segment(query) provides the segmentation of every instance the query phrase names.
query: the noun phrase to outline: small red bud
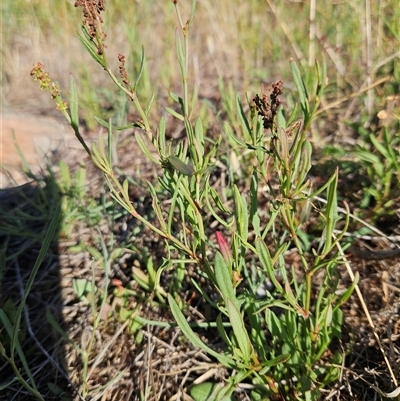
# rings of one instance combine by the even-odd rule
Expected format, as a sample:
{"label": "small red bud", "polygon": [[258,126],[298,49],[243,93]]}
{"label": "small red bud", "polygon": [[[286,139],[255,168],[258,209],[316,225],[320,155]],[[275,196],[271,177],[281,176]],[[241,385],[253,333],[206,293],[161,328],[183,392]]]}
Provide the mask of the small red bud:
{"label": "small red bud", "polygon": [[227,241],[221,232],[217,231],[216,232],[216,236],[217,242],[224,260],[226,263],[230,264],[233,262],[233,258],[232,254],[231,249]]}

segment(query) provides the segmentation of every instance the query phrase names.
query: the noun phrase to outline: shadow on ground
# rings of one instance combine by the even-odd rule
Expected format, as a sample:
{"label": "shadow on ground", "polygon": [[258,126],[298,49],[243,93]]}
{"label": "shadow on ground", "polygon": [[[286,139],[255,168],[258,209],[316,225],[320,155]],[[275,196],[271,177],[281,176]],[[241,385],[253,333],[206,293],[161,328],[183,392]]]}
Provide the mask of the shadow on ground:
{"label": "shadow on ground", "polygon": [[[63,328],[62,313],[63,301],[61,292],[59,264],[57,248],[60,227],[58,222],[62,221],[62,215],[57,219],[60,201],[59,191],[53,178],[49,177],[38,181],[34,181],[18,187],[0,190],[0,312],[0,340],[2,347],[0,358],[0,400],[26,400],[37,399],[52,400],[69,399],[64,397],[72,391],[68,387],[69,381],[66,372],[63,337],[56,329],[57,325]],[[18,334],[13,341],[12,337],[18,326],[18,308],[24,300],[28,293],[21,315]],[[46,250],[46,236],[51,239]],[[38,267],[36,275],[34,267]],[[51,324],[52,318],[56,323]],[[37,391],[36,396],[32,389]]]}

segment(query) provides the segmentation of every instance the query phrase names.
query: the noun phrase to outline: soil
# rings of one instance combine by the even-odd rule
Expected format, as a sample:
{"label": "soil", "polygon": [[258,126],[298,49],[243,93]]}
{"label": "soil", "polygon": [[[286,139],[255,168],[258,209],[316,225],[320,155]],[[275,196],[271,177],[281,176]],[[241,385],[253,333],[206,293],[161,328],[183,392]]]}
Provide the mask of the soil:
{"label": "soil", "polygon": [[37,174],[46,167],[46,158],[54,159],[69,147],[76,147],[76,140],[71,129],[63,120],[62,115],[54,116],[36,113],[27,110],[15,108],[2,109],[1,118],[0,163],[1,167],[0,176],[0,188],[5,188],[11,186],[23,185],[30,180],[23,170],[27,167],[35,174]]}

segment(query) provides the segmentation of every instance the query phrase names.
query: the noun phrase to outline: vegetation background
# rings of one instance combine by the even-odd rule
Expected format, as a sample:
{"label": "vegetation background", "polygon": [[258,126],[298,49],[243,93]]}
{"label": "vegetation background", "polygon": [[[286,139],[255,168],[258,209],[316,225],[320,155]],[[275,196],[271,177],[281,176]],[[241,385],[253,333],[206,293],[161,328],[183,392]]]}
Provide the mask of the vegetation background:
{"label": "vegetation background", "polygon": [[[400,185],[399,87],[400,81],[400,9],[398,1],[257,1],[219,1],[199,0],[191,33],[188,84],[191,90],[197,85],[202,106],[199,112],[218,131],[216,117],[229,120],[235,128],[241,124],[235,112],[235,93],[252,98],[265,86],[280,79],[284,82],[283,104],[290,110],[297,101],[289,60],[297,60],[307,84],[313,80],[316,60],[326,62],[328,82],[320,107],[309,131],[314,151],[312,173],[316,184],[325,182],[339,165],[338,198],[349,203],[354,219],[349,233],[363,235],[358,246],[387,250],[399,237]],[[45,178],[30,174],[29,166],[24,166],[27,177],[37,185],[21,196],[2,191],[4,225],[0,227],[4,260],[1,267],[2,288],[1,305],[9,317],[14,304],[10,301],[18,292],[18,279],[8,271],[16,262],[29,277],[55,210],[49,199],[62,201],[62,220],[54,230],[58,236],[58,246],[50,246],[49,273],[41,275],[36,284],[37,293],[57,282],[58,298],[51,291],[35,295],[41,300],[31,312],[40,326],[47,294],[62,319],[50,326],[52,334],[43,337],[48,355],[36,356],[38,345],[33,341],[24,348],[26,359],[34,366],[33,377],[44,374],[39,386],[48,399],[71,399],[65,391],[69,379],[87,399],[174,399],[183,376],[168,379],[168,370],[186,369],[195,378],[196,366],[185,367],[183,359],[193,356],[187,348],[171,348],[171,334],[142,325],[124,330],[129,323],[123,315],[128,309],[127,303],[137,303],[137,294],[123,296],[118,293],[130,280],[131,265],[152,270],[150,254],[161,255],[159,242],[147,233],[138,235],[138,228],[110,202],[102,180],[81,151],[71,148],[51,160]],[[39,60],[68,96],[70,73],[75,77],[79,93],[80,121],[87,142],[93,141],[100,129],[93,116],[115,119],[117,125],[124,125],[137,119],[128,102],[85,50],[77,36],[82,19],[81,10],[74,7],[73,1],[49,0],[2,0],[2,107],[38,110],[44,114],[54,114],[54,103],[47,92],[39,92],[29,73]],[[143,76],[137,88],[138,97],[146,104],[155,95],[150,117],[157,121],[173,103],[168,91],[180,92],[181,76],[176,54],[176,14],[171,1],[106,1],[107,55],[113,71],[118,71],[118,53],[126,55],[128,74],[138,76],[142,47],[145,52]],[[377,342],[357,300],[352,298],[345,310],[348,336],[340,345],[349,353],[341,379],[320,398],[364,400],[380,397],[394,388]],[[400,268],[398,258],[373,260],[355,252],[354,268],[361,273],[360,285],[395,376],[399,377],[399,308]],[[150,200],[142,190],[140,179],[154,180],[159,172],[142,157],[128,132],[120,134],[118,149],[119,167],[140,183],[134,196],[145,212]],[[100,291],[109,289],[110,297],[104,297],[107,307],[121,306],[115,320],[103,321],[100,312],[106,307],[95,302],[94,286],[87,289],[93,278]],[[17,381],[2,391],[2,399],[31,399],[32,395]],[[166,312],[141,300],[144,310],[140,315],[156,321]],[[59,359],[62,353],[69,376],[68,381],[50,364],[48,356]],[[163,344],[154,358],[140,358],[140,349],[149,352],[154,342]],[[179,140],[182,128],[168,120],[167,135]],[[190,16],[191,1],[179,1],[182,16]],[[55,327],[61,327],[69,340],[55,341]],[[166,350],[178,352],[176,365],[162,354]],[[104,287],[104,272],[113,270],[111,287]],[[73,341],[89,351],[84,355],[76,351]],[[17,221],[21,225],[18,233],[10,228]],[[157,360],[150,373],[147,369],[150,360]],[[24,209],[24,215],[12,215],[16,209]],[[2,370],[8,374],[7,363],[2,359]],[[248,171],[244,163],[239,168],[245,176]],[[110,350],[105,359],[100,351],[104,348]],[[140,336],[146,337],[147,348],[143,347]],[[24,335],[31,337],[28,323]]]}

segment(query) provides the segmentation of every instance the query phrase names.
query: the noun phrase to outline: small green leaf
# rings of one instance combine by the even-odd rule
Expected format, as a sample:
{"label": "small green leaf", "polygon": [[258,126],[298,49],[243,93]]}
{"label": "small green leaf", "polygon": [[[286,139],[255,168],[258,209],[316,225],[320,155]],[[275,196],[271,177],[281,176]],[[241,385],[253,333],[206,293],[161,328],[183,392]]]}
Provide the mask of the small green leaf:
{"label": "small green leaf", "polygon": [[236,185],[234,187],[235,213],[235,217],[239,235],[243,241],[247,241],[248,233],[248,213],[246,199],[244,195],[241,195]]}
{"label": "small green leaf", "polygon": [[165,222],[164,219],[160,205],[160,202],[154,187],[153,186],[149,181],[148,184],[150,192],[152,199],[152,207],[160,224],[162,230],[165,232],[167,231],[167,227]]}
{"label": "small green leaf", "polygon": [[[115,127],[117,126],[112,126],[112,129],[118,131],[125,130],[136,126],[136,124],[134,123],[132,123],[125,126]],[[94,119],[101,125],[108,129],[110,126],[109,122],[106,121],[96,116],[93,116]]]}
{"label": "small green leaf", "polygon": [[169,91],[169,96],[177,103],[181,103],[183,101],[178,95],[171,91]]}
{"label": "small green leaf", "polygon": [[171,311],[176,321],[183,333],[193,345],[199,348],[213,356],[222,364],[226,367],[233,368],[237,364],[232,359],[222,354],[217,352],[210,348],[200,340],[200,339],[193,331],[186,320],[178,305],[172,296],[168,293],[168,300],[170,305]]}
{"label": "small green leaf", "polygon": [[70,103],[71,121],[71,125],[75,132],[80,130],[79,129],[79,124],[78,105],[78,97],[76,85],[75,81],[71,73],[70,78]]}
{"label": "small green leaf", "polygon": [[144,290],[148,291],[151,289],[150,286],[150,281],[149,276],[144,273],[141,269],[134,266],[132,268],[132,275],[133,277],[136,281]]}
{"label": "small green leaf", "polygon": [[356,150],[356,155],[362,160],[372,164],[380,164],[381,162],[378,156],[377,156],[370,152],[362,150]]}
{"label": "small green leaf", "polygon": [[198,142],[199,150],[201,156],[203,156],[204,152],[204,132],[202,120],[199,118],[196,119],[195,128],[195,136]]}
{"label": "small green leaf", "polygon": [[243,362],[246,367],[250,362],[252,349],[251,348],[251,343],[244,325],[244,322],[239,309],[237,305],[233,300],[228,298],[227,301],[227,306],[229,318],[239,347],[243,357]]}
{"label": "small green leaf", "polygon": [[93,59],[98,63],[104,68],[106,68],[106,66],[103,59],[97,52],[93,43],[84,26],[82,26],[82,31],[84,35],[82,37],[82,35],[78,33],[79,38],[81,42]]}
{"label": "small green leaf", "polygon": [[271,367],[287,362],[291,357],[291,355],[289,354],[283,354],[271,359],[267,361],[262,364],[263,368],[260,370],[259,374],[262,375],[266,374]]}
{"label": "small green leaf", "polygon": [[125,179],[123,182],[123,191],[124,191],[126,195],[128,195],[129,185],[128,179]]}
{"label": "small green leaf", "polygon": [[185,175],[189,176],[193,175],[195,171],[194,171],[193,167],[192,167],[185,163],[176,156],[171,156],[168,158],[168,162],[178,171]]}
{"label": "small green leaf", "polygon": [[144,46],[142,45],[141,59],[139,73],[133,87],[135,91],[137,86],[142,76],[144,68],[145,54],[144,50]]}
{"label": "small green leaf", "polygon": [[243,128],[244,129],[244,133],[247,141],[251,141],[252,137],[252,132],[249,123],[242,106],[239,95],[237,95],[236,98],[236,104],[237,112]]}
{"label": "small green leaf", "polygon": [[182,121],[186,120],[185,119],[184,116],[176,112],[172,109],[168,107],[165,108],[168,113]]}
{"label": "small green leaf", "polygon": [[276,287],[282,294],[283,290],[281,285],[276,278],[272,259],[268,248],[260,236],[256,237],[256,247],[259,258],[262,265],[266,271],[268,275],[268,277],[271,281],[274,286]]}
{"label": "small green leaf", "polygon": [[50,307],[47,306],[46,309],[46,316],[48,321],[51,325],[56,331],[58,333],[65,339],[70,341],[71,340],[66,332],[65,332],[57,321],[52,314],[51,311]]}
{"label": "small green leaf", "polygon": [[337,309],[347,301],[353,292],[355,288],[358,284],[359,280],[360,277],[358,272],[356,272],[354,278],[354,279],[350,287],[344,292],[336,303],[334,307],[334,312]]}
{"label": "small green leaf", "polygon": [[91,286],[91,282],[86,279],[73,279],[72,282],[72,286],[75,293],[79,299],[82,299],[90,290]]}
{"label": "small green leaf", "polygon": [[255,171],[253,171],[250,188],[250,218],[251,224],[252,224],[255,231],[256,235],[260,235],[260,219],[258,213],[258,173]]}
{"label": "small green leaf", "polygon": [[185,67],[186,63],[186,57],[181,38],[179,33],[177,29],[176,31],[176,36],[175,34],[176,40],[177,52],[179,65],[180,65],[182,77],[185,77],[186,75]]}
{"label": "small green leaf", "polygon": [[165,118],[166,117],[162,116],[159,123],[158,134],[158,147],[159,145],[161,155],[165,155],[166,153],[166,143],[165,139],[166,127],[166,123]]}
{"label": "small green leaf", "polygon": [[208,187],[209,193],[219,210],[223,212],[223,213],[232,214],[232,212],[228,209],[225,207],[220,198],[219,195],[216,190],[212,187]]}
{"label": "small green leaf", "polygon": [[60,161],[59,166],[60,170],[60,174],[62,179],[63,190],[68,191],[71,189],[71,180],[70,171],[68,166],[64,161]]}
{"label": "small green leaf", "polygon": [[236,299],[232,282],[232,278],[230,274],[228,266],[222,256],[220,252],[217,251],[214,260],[214,266],[215,276],[219,291],[220,291],[223,297],[225,302],[227,302],[227,299],[235,300]]}
{"label": "small green leaf", "polygon": [[159,165],[161,164],[159,160],[156,159],[150,151],[142,136],[139,132],[136,132],[135,136],[138,144],[143,153],[148,157],[148,159],[155,163]]}
{"label": "small green leaf", "polygon": [[231,340],[227,334],[222,321],[222,317],[221,314],[218,314],[216,321],[218,331],[221,337],[225,344],[231,348],[233,347],[232,341]]}
{"label": "small green leaf", "polygon": [[334,178],[327,189],[327,199],[326,214],[325,212],[326,218],[325,239],[324,250],[324,254],[330,251],[331,247],[333,232],[335,225],[339,218],[338,210],[337,205],[337,194],[338,172],[337,168],[334,174]]}
{"label": "small green leaf", "polygon": [[295,174],[297,178],[297,182],[296,189],[297,191],[302,185],[307,176],[307,175],[311,168],[312,145],[311,144],[308,140],[305,140],[302,146],[302,149],[300,154],[300,158],[298,170]]}
{"label": "small green leaf", "polygon": [[215,401],[213,400],[220,401],[233,401],[237,399],[230,395],[225,395],[221,397],[221,390],[225,390],[223,385],[211,382],[203,382],[205,383],[198,384],[192,387],[190,391],[190,394],[194,401]]}
{"label": "small green leaf", "polygon": [[300,71],[296,63],[292,60],[290,63],[290,66],[297,90],[299,94],[300,105],[306,119],[308,118],[309,114],[308,94],[303,79],[302,79]]}

